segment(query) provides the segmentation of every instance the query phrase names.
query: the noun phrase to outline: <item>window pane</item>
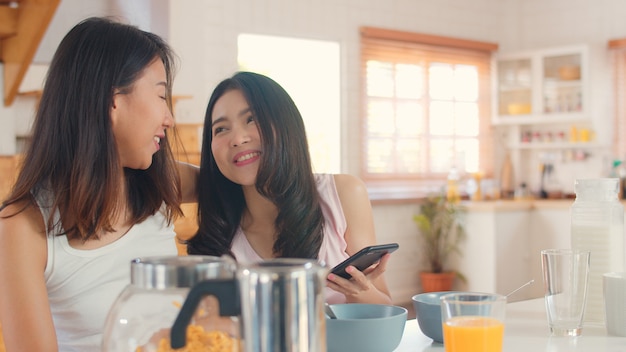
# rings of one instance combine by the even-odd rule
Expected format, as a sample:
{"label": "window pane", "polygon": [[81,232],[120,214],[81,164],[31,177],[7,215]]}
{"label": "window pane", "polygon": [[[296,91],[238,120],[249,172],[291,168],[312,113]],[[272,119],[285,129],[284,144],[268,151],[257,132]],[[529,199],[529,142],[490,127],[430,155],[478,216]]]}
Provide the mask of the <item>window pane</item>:
{"label": "window pane", "polygon": [[407,98],[420,99],[423,95],[424,81],[424,76],[422,67],[418,65],[400,64],[396,64],[396,96],[400,98]]}
{"label": "window pane", "polygon": [[367,85],[366,87],[368,96],[387,97],[394,97],[394,81],[393,68],[392,63],[369,60],[366,65],[367,73]]}
{"label": "window pane", "polygon": [[430,145],[430,168],[431,172],[436,173],[447,173],[451,169],[452,165],[452,160],[454,144],[454,140],[447,138],[445,139],[431,140]]}
{"label": "window pane", "polygon": [[418,103],[408,101],[410,102],[399,102],[397,107],[396,118],[397,133],[401,136],[416,136],[424,134],[424,119],[422,105]]}
{"label": "window pane", "polygon": [[420,160],[424,159],[422,155],[422,148],[420,148],[419,141],[418,139],[399,139],[397,142],[397,149],[396,154],[398,157],[398,163],[396,171],[400,173],[416,173],[425,171],[423,167],[420,167]]}
{"label": "window pane", "polygon": [[449,102],[432,102],[430,105],[430,134],[434,135],[445,136],[450,136],[454,134],[454,116],[453,103]]}
{"label": "window pane", "polygon": [[454,89],[453,88],[455,83],[452,65],[439,63],[434,63],[430,65],[429,74],[429,94],[432,99],[449,100],[453,98]]}
{"label": "window pane", "polygon": [[367,127],[368,135],[373,137],[380,136],[391,137],[395,131],[394,121],[393,116],[394,116],[393,105],[389,100],[371,99],[368,103],[367,122]]}
{"label": "window pane", "polygon": [[393,160],[393,144],[391,139],[375,139],[369,138],[367,145],[367,171],[370,173],[380,173],[393,172],[392,166]]}
{"label": "window pane", "polygon": [[479,124],[478,107],[476,103],[456,103],[455,106],[456,115],[455,122],[455,126],[456,134],[462,136],[478,136],[479,132]]}
{"label": "window pane", "polygon": [[463,101],[476,101],[478,98],[479,83],[478,85],[478,72],[476,66],[462,65],[457,65],[454,74],[455,99]]}

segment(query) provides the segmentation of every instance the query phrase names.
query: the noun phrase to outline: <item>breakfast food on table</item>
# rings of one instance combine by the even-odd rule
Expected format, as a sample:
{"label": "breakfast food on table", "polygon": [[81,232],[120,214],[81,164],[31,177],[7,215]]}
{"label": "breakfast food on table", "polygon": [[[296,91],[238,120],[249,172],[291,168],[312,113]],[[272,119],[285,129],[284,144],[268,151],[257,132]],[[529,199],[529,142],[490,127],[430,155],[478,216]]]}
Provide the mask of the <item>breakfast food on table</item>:
{"label": "breakfast food on table", "polygon": [[[226,333],[219,331],[206,331],[202,326],[196,325],[189,325],[187,329],[187,342],[186,346],[180,349],[172,349],[170,345],[170,341],[168,337],[160,337],[158,340],[158,346],[155,352],[236,352],[241,351],[241,346],[239,340],[230,336]],[[148,347],[138,347],[135,352],[149,352],[154,350]]]}

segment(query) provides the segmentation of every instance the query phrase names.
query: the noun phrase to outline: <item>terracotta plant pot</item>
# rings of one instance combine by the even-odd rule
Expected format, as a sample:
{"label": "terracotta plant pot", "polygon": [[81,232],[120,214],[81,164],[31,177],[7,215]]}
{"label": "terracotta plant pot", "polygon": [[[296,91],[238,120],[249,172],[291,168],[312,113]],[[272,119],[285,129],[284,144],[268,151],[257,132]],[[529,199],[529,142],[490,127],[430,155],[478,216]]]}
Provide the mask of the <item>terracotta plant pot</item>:
{"label": "terracotta plant pot", "polygon": [[428,292],[451,291],[453,283],[456,276],[455,272],[432,273],[430,272],[420,272],[420,278],[423,292]]}

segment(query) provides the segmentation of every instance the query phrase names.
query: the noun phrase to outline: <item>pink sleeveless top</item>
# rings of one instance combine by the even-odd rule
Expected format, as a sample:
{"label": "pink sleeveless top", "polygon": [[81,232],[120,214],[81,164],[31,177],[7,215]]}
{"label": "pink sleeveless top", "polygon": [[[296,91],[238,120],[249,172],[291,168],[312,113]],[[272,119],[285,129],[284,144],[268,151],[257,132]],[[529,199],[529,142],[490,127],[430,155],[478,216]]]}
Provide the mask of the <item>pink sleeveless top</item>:
{"label": "pink sleeveless top", "polygon": [[[318,257],[320,262],[323,262],[329,268],[331,268],[348,258],[349,256],[346,252],[347,245],[345,241],[344,236],[347,226],[346,221],[336,188],[333,174],[316,174],[315,177],[320,198],[321,206],[324,218],[324,236]],[[256,262],[262,259],[251,246],[241,228],[239,228],[236,233],[231,248],[238,262],[245,263]],[[327,287],[326,290],[326,301],[330,304],[343,303],[347,300],[344,295]]]}

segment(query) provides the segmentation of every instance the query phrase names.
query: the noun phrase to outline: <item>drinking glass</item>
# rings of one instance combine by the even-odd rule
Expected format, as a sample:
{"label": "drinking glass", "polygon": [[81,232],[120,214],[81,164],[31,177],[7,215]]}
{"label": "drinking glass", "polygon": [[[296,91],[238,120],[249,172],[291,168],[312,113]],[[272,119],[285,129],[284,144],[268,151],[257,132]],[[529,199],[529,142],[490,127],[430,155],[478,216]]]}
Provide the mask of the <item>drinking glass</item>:
{"label": "drinking glass", "polygon": [[567,249],[549,249],[541,251],[543,277],[546,309],[550,331],[553,336],[578,336],[582,333],[583,320],[588,284],[590,257],[590,252]]}
{"label": "drinking glass", "polygon": [[497,294],[464,292],[447,294],[441,297],[441,310],[443,325],[443,341],[446,352],[501,352],[503,343],[506,296]]}

